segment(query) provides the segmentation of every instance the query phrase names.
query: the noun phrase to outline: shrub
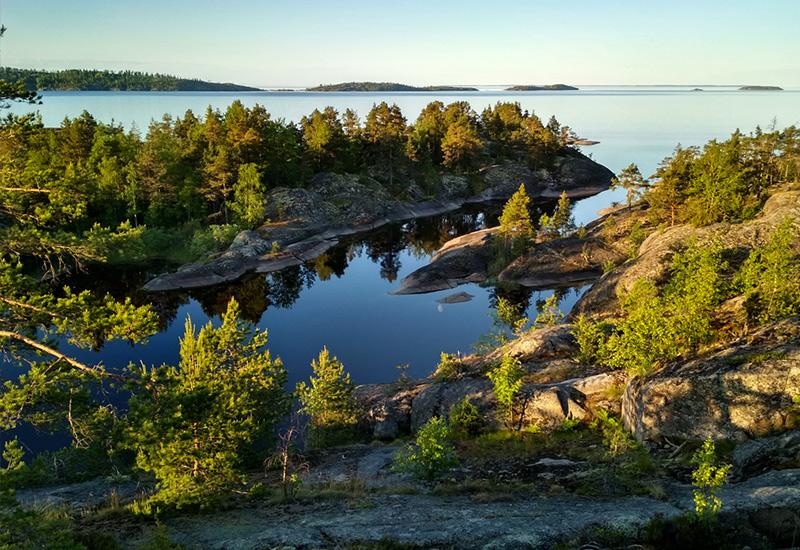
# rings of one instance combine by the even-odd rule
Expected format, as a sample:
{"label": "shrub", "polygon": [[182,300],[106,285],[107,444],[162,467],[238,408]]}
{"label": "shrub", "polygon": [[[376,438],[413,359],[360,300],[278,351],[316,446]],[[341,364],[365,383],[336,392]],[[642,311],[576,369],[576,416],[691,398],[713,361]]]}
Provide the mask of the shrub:
{"label": "shrub", "polygon": [[539,220],[540,233],[547,238],[554,238],[567,236],[571,232],[575,230],[575,222],[572,213],[572,207],[571,202],[566,193],[562,192],[557,205],[551,217],[543,213]]}
{"label": "shrub", "polygon": [[458,355],[441,352],[440,357],[440,361],[435,370],[433,377],[440,381],[450,381],[459,379],[463,376],[465,369],[463,363]]}
{"label": "shrub", "polygon": [[716,492],[725,484],[732,465],[722,463],[717,459],[714,441],[709,437],[691,458],[696,467],[692,473],[693,484],[696,488],[694,492],[695,512],[698,519],[707,523],[715,520],[717,515],[723,504]]}
{"label": "shrub", "polygon": [[419,429],[414,444],[410,444],[399,451],[395,456],[394,469],[401,472],[408,473],[420,479],[431,481],[439,477],[456,465],[458,461],[452,441],[450,429],[446,422],[438,417],[434,417]]}
{"label": "shrub", "polygon": [[562,433],[569,433],[577,430],[581,425],[581,420],[573,417],[564,418],[564,419],[560,425],[556,429],[557,432]]}
{"label": "shrub", "polygon": [[488,373],[488,377],[492,383],[499,410],[504,414],[506,424],[509,428],[516,427],[518,430],[521,426],[521,422],[515,422],[515,415],[514,406],[517,395],[521,389],[524,372],[518,359],[509,355],[504,355],[499,365]]}
{"label": "shrub", "polygon": [[775,230],[765,244],[752,250],[736,277],[738,286],[745,293],[748,316],[754,321],[763,323],[777,320],[800,312],[800,263],[793,253],[792,246],[798,237],[798,232],[793,226],[790,219],[785,219]]}
{"label": "shrub", "polygon": [[591,426],[602,433],[604,443],[608,451],[611,456],[617,456],[633,448],[636,444],[629,432],[624,427],[620,419],[616,418],[604,409],[598,409],[595,413],[595,418]]}
{"label": "shrub", "polygon": [[559,299],[558,295],[555,293],[550,296],[537,308],[539,312],[534,322],[537,327],[554,326],[560,322],[564,315],[558,307]]}
{"label": "shrub", "polygon": [[[620,300],[624,317],[616,323],[605,343],[597,346],[596,354],[604,365],[614,368],[622,368],[635,375],[646,375],[659,366],[681,354],[689,352],[710,341],[714,335],[711,324],[713,310],[726,296],[726,286],[722,277],[728,265],[722,260],[722,251],[716,246],[693,245],[674,257],[669,281],[661,293],[653,282],[645,279],[637,280],[628,293],[621,295]],[[585,325],[581,336],[587,346],[587,354],[592,351],[592,341],[597,335],[597,330]]]}
{"label": "shrub", "polygon": [[576,318],[573,324],[572,334],[576,341],[579,351],[576,358],[579,362],[589,364],[594,363],[600,360],[605,341],[607,336],[601,328],[600,324],[588,320],[585,314],[580,314]]}
{"label": "shrub", "polygon": [[461,438],[478,436],[485,426],[486,421],[476,406],[466,396],[462,401],[452,406],[449,415],[449,421],[453,436]]}

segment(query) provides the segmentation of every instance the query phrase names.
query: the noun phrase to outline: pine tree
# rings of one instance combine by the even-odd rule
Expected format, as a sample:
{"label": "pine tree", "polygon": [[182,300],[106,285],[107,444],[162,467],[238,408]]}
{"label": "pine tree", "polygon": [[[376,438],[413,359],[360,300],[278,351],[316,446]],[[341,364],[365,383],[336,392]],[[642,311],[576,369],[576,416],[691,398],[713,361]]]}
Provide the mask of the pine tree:
{"label": "pine tree", "polygon": [[644,191],[647,187],[647,181],[642,175],[637,165],[632,163],[621,171],[616,178],[612,179],[612,189],[620,187],[626,190],[626,201],[628,208],[632,205],[635,199],[641,196]]}
{"label": "pine tree", "polygon": [[234,186],[234,198],[230,206],[240,224],[247,227],[254,227],[264,219],[265,194],[256,165],[251,162],[240,167],[237,181]]}
{"label": "pine tree", "polygon": [[240,319],[238,302],[231,300],[218,328],[209,323],[198,332],[189,318],[180,347],[181,360],[179,366],[142,367],[138,373],[143,383],[136,386],[130,402],[128,444],[136,453],[136,462],[141,469],[154,473],[158,481],[158,492],[153,498],[149,506],[202,507],[214,502],[215,498],[243,481],[245,461],[255,447],[263,447],[270,442],[275,425],[287,411],[288,401],[283,389],[287,374],[280,360],[272,358],[267,348],[267,333]]}
{"label": "pine tree", "polygon": [[354,427],[358,419],[358,407],[353,396],[354,387],[348,374],[344,370],[344,366],[336,357],[331,355],[327,348],[323,348],[316,359],[311,362],[313,374],[308,383],[301,382],[296,385],[296,394],[301,405],[300,411],[309,416],[312,430],[312,439],[319,443],[324,443],[335,432]]}
{"label": "pine tree", "polygon": [[504,239],[505,243],[517,252],[522,252],[529,244],[534,234],[533,225],[531,219],[529,207],[530,203],[530,199],[526,192],[524,184],[520,184],[520,187],[508,201],[505,206],[499,220],[500,224],[498,233]]}

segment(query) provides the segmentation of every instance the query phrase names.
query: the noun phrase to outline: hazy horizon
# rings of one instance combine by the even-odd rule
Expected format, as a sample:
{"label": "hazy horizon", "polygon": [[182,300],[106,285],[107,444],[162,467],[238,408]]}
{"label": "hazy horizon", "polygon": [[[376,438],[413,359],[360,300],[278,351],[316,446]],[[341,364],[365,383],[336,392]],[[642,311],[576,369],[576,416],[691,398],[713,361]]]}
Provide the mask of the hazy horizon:
{"label": "hazy horizon", "polygon": [[489,5],[475,0],[447,0],[431,5],[420,0],[400,0],[390,5],[359,0],[337,3],[314,0],[308,2],[232,0],[223,6],[211,0],[138,1],[135,5],[91,0],[68,4],[54,0],[1,0],[0,22],[9,28],[2,42],[2,65],[38,69],[89,68],[167,73],[192,78],[269,88],[300,87],[351,81],[388,81],[416,85],[481,82],[476,86],[562,83],[580,86],[709,86],[768,85],[800,87],[800,39],[794,29],[800,17],[800,1],[777,0],[757,5],[745,0],[678,0],[660,5],[624,0],[562,4],[500,0]]}

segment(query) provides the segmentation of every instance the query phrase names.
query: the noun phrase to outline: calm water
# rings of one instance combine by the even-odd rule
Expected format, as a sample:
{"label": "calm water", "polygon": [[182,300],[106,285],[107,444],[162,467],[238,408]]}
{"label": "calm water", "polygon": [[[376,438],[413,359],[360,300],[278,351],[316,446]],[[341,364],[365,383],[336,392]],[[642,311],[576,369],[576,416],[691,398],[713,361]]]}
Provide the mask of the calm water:
{"label": "calm water", "polygon": [[[176,362],[179,340],[187,314],[199,325],[215,317],[231,295],[240,296],[248,315],[270,333],[270,349],[285,361],[292,383],[309,375],[309,362],[325,344],[343,361],[357,383],[394,381],[398,364],[409,364],[410,376],[427,376],[438,361],[439,352],[469,351],[476,340],[491,328],[490,310],[494,292],[471,284],[458,288],[476,296],[471,302],[441,306],[435,301],[452,291],[416,296],[390,296],[402,277],[428,262],[431,251],[448,238],[481,226],[487,221],[483,212],[472,212],[395,226],[343,244],[318,264],[271,276],[254,278],[225,288],[182,295],[148,296],[164,314],[164,329],[144,345],[111,344],[98,353],[76,352],[85,361],[101,360],[112,367],[139,360],[152,364]],[[331,105],[340,110],[351,107],[364,117],[375,101],[397,102],[410,122],[430,100],[468,100],[477,111],[498,101],[517,101],[546,120],[551,114],[583,136],[602,142],[583,151],[615,171],[635,161],[646,175],[678,144],[699,145],[712,138],[724,138],[738,127],[747,132],[756,126],[769,127],[775,120],[778,126],[800,123],[800,91],[744,92],[715,88],[702,92],[671,88],[624,88],[594,87],[575,92],[545,92],[511,93],[494,91],[442,94],[416,93],[309,93],[301,92],[221,93],[47,93],[39,110],[46,125],[57,125],[66,116],[75,116],[85,109],[102,121],[115,121],[145,129],[150,121],[167,113],[178,115],[189,109],[201,114],[209,104],[221,110],[237,97],[247,105],[263,104],[273,116],[295,121],[315,108]],[[607,192],[576,204],[575,217],[584,223],[594,218],[597,210],[622,197],[619,193]],[[582,290],[568,292],[560,305],[567,311]],[[545,292],[529,296],[529,313],[535,317],[535,301],[550,294]],[[141,283],[141,276],[127,274],[129,289]]]}

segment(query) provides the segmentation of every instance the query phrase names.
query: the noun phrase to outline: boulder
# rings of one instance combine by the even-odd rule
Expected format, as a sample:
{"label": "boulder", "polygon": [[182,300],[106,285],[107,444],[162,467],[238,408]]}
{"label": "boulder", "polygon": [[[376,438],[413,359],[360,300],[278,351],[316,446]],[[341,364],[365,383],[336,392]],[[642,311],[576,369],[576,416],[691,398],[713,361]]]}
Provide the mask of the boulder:
{"label": "boulder", "polygon": [[498,424],[494,414],[495,402],[491,382],[485,379],[466,378],[460,380],[432,384],[428,386],[415,397],[411,405],[411,430],[415,431],[433,417],[448,417],[451,407],[467,398],[471,401],[488,420],[490,424]]}
{"label": "boulder", "polygon": [[686,362],[676,361],[648,378],[634,380],[626,389],[622,405],[624,423],[637,439],[656,441],[662,438],[693,439],[706,438],[744,440],[793,427],[796,421],[796,411],[792,400],[800,394],[800,318],[794,318],[767,327],[745,339],[718,348]]}
{"label": "boulder", "polygon": [[363,411],[362,423],[366,431],[379,440],[390,440],[411,433],[411,406],[413,398],[430,385],[428,384],[419,383],[406,386],[401,386],[390,384],[373,384],[357,386],[353,395]]}
{"label": "boulder", "polygon": [[476,355],[465,357],[462,361],[471,368],[480,368],[494,364],[500,361],[504,356],[509,355],[517,359],[524,364],[568,357],[574,354],[577,350],[577,345],[572,334],[572,324],[560,324],[555,326],[535,328],[522,333],[519,337],[484,355]]}
{"label": "boulder", "polygon": [[471,233],[448,241],[434,256],[429,264],[419,269],[402,279],[399,287],[391,293],[399,295],[424,293],[444,290],[453,288],[460,284],[482,282],[486,279],[489,262],[492,256],[491,240],[498,229],[490,228]]}
{"label": "boulder", "polygon": [[[491,382],[484,378],[469,377],[453,381],[433,383],[416,383],[401,388],[395,384],[359,386],[355,392],[356,399],[365,411],[364,423],[366,430],[376,438],[386,440],[413,433],[433,417],[448,418],[451,407],[465,399],[469,399],[478,409],[491,429],[503,428],[503,417],[499,414]],[[572,379],[551,384],[523,384],[515,405],[515,415],[522,419],[522,426],[534,425],[543,429],[555,429],[568,418],[582,419],[587,417],[591,409],[600,406],[613,409],[613,389],[624,381],[624,374],[616,372]]]}

